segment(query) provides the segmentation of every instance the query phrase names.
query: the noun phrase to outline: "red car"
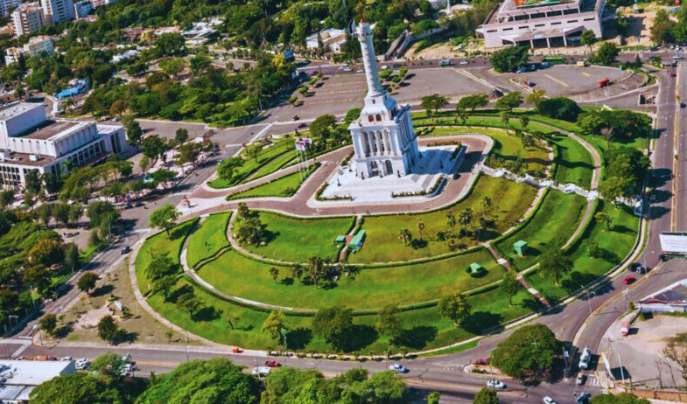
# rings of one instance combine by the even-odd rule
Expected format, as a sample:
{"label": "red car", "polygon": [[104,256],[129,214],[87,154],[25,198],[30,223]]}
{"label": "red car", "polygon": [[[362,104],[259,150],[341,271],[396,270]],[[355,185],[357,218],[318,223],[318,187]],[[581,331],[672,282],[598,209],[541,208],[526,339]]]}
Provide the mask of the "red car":
{"label": "red car", "polygon": [[281,365],[280,363],[275,360],[266,360],[265,362],[265,366],[272,368],[280,367]]}
{"label": "red car", "polygon": [[234,346],[234,348],[233,346],[231,350],[232,352],[233,353],[242,353],[242,351],[239,347]]}
{"label": "red car", "polygon": [[623,281],[625,285],[629,285],[633,284],[636,280],[637,279],[633,276],[626,276]]}

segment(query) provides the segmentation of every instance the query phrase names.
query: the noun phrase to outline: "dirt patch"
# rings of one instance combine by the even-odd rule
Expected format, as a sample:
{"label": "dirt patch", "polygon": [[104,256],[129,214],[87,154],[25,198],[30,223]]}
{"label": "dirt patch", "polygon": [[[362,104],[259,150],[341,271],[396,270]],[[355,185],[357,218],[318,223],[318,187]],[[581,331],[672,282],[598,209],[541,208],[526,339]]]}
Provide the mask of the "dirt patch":
{"label": "dirt patch", "polygon": [[68,329],[64,338],[69,341],[83,341],[102,342],[97,333],[97,323],[104,315],[113,315],[119,325],[128,333],[135,336],[132,342],[154,344],[187,343],[184,337],[158,322],[152,317],[138,304],[132,291],[127,267],[128,263],[123,263],[120,267],[106,275],[99,281],[97,289],[89,296],[83,294],[78,302],[71,307],[61,318],[61,324],[69,324]]}

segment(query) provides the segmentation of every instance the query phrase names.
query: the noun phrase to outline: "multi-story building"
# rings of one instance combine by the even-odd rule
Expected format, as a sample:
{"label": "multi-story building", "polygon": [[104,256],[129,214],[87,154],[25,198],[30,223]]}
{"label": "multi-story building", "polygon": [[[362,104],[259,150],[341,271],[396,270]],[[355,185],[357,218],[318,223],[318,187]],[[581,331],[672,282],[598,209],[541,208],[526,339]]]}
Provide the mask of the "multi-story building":
{"label": "multi-story building", "polygon": [[39,6],[38,2],[33,2],[31,3],[25,3],[16,8],[11,14],[13,30],[16,38],[23,35],[28,35],[41,29],[45,24],[44,16],[42,8]]}
{"label": "multi-story building", "polygon": [[129,153],[130,147],[126,141],[124,128],[120,125],[100,125],[90,121],[49,120],[46,114],[43,104],[17,102],[0,107],[0,187],[18,189],[25,185],[26,174],[33,170],[43,173],[62,174],[72,168],[100,161],[113,154],[121,155]]}
{"label": "multi-story building", "polygon": [[21,0],[0,0],[0,16],[5,17],[10,15],[11,10],[12,10],[17,7],[21,4]]}
{"label": "multi-story building", "polygon": [[8,48],[5,52],[5,64],[9,65],[17,62],[21,56],[26,56],[30,57],[44,54],[49,55],[54,52],[54,47],[52,39],[48,36],[38,36],[30,39],[28,43],[21,48]]}
{"label": "multi-story building", "polygon": [[103,6],[115,3],[117,1],[115,0],[91,0],[91,2],[93,6],[93,8],[97,8]]}
{"label": "multi-story building", "polygon": [[75,18],[80,19],[85,18],[92,12],[94,7],[92,2],[89,0],[83,0],[74,2],[74,8]]}
{"label": "multi-story building", "polygon": [[593,31],[596,37],[601,38],[603,34],[602,27],[602,21],[607,18],[613,18],[613,14],[605,15],[605,0],[505,0],[499,7],[492,11],[483,25],[478,28],[477,32],[485,38],[485,47],[490,48],[512,45],[522,45],[532,47],[547,47],[566,46],[579,42],[580,34],[587,29]]}
{"label": "multi-story building", "polygon": [[41,0],[41,5],[47,22],[53,24],[58,24],[67,21],[72,21],[75,17],[75,12],[74,5],[72,0]]}

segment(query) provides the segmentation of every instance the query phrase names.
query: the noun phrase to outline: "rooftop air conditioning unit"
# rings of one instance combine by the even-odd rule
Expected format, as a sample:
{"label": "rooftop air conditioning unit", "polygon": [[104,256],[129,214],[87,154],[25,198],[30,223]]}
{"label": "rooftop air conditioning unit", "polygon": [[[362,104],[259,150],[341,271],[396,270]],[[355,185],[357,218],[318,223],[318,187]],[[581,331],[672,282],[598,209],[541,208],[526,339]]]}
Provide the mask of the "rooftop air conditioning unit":
{"label": "rooftop air conditioning unit", "polygon": [[35,154],[30,154],[29,156],[29,160],[33,162],[35,162],[39,160],[39,156]]}

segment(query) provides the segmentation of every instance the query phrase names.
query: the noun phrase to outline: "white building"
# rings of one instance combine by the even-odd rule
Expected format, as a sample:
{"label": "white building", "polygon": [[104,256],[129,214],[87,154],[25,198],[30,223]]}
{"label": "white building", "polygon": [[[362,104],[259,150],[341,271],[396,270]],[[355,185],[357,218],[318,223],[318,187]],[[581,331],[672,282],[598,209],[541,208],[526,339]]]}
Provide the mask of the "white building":
{"label": "white building", "polygon": [[477,33],[481,34],[485,39],[485,47],[490,48],[511,45],[523,45],[531,47],[538,47],[567,46],[572,43],[578,43],[581,33],[586,30],[592,30],[598,39],[603,36],[602,25],[604,18],[605,0],[506,0],[490,14],[484,24],[477,29]]}
{"label": "white building", "polygon": [[21,48],[8,48],[5,52],[5,64],[9,65],[17,62],[21,56],[30,57],[44,54],[47,55],[51,55],[54,51],[54,47],[52,39],[48,36],[37,36],[30,39],[28,43]]}
{"label": "white building", "polygon": [[350,124],[349,128],[353,140],[354,156],[351,163],[358,177],[366,178],[391,175],[404,176],[413,172],[413,168],[420,157],[417,142],[410,115],[410,105],[399,106],[383,87],[380,82],[377,63],[373,45],[372,34],[369,24],[361,23],[357,28],[357,33],[361,48],[367,83],[368,91],[364,99],[364,105],[359,118]]}
{"label": "white building", "polygon": [[38,361],[16,360],[0,360],[0,380],[4,380],[0,385],[0,403],[12,404],[17,403],[28,403],[30,393],[35,387],[56,377],[63,375],[72,374],[76,371],[74,361]]}
{"label": "white building", "polygon": [[74,12],[74,5],[72,0],[41,0],[41,4],[47,22],[53,24],[58,24],[67,21],[74,20],[75,17]]}
{"label": "white building", "polygon": [[19,6],[21,2],[20,0],[0,0],[0,16],[2,17],[9,16],[11,10]]}
{"label": "white building", "polygon": [[112,63],[116,64],[130,59],[136,57],[139,53],[139,51],[135,49],[131,49],[115,55],[113,55],[112,62]]}
{"label": "white building", "polygon": [[12,21],[12,25],[15,37],[18,37],[24,35],[28,35],[39,30],[45,25],[45,21],[43,11],[37,1],[32,3],[26,3],[22,4],[13,11],[11,15]]}
{"label": "white building", "polygon": [[332,28],[330,28],[311,35],[306,38],[306,47],[309,49],[319,49],[321,44],[323,49],[335,53],[341,53],[341,49],[346,41],[346,35],[345,30]]}
{"label": "white building", "polygon": [[32,170],[37,170],[40,174],[47,173],[59,175],[73,167],[77,167],[100,161],[112,154],[127,154],[131,148],[126,141],[124,128],[120,125],[99,125],[93,122],[60,120],[54,121],[47,119],[44,105],[35,103],[13,103],[0,107],[0,186],[7,188],[16,188],[25,185],[25,175]]}
{"label": "white building", "polygon": [[640,300],[637,304],[637,308],[642,312],[674,313],[687,312],[687,280],[681,280]]}
{"label": "white building", "polygon": [[97,8],[103,6],[115,3],[117,1],[115,0],[91,0],[91,2],[93,6],[93,8]]}

